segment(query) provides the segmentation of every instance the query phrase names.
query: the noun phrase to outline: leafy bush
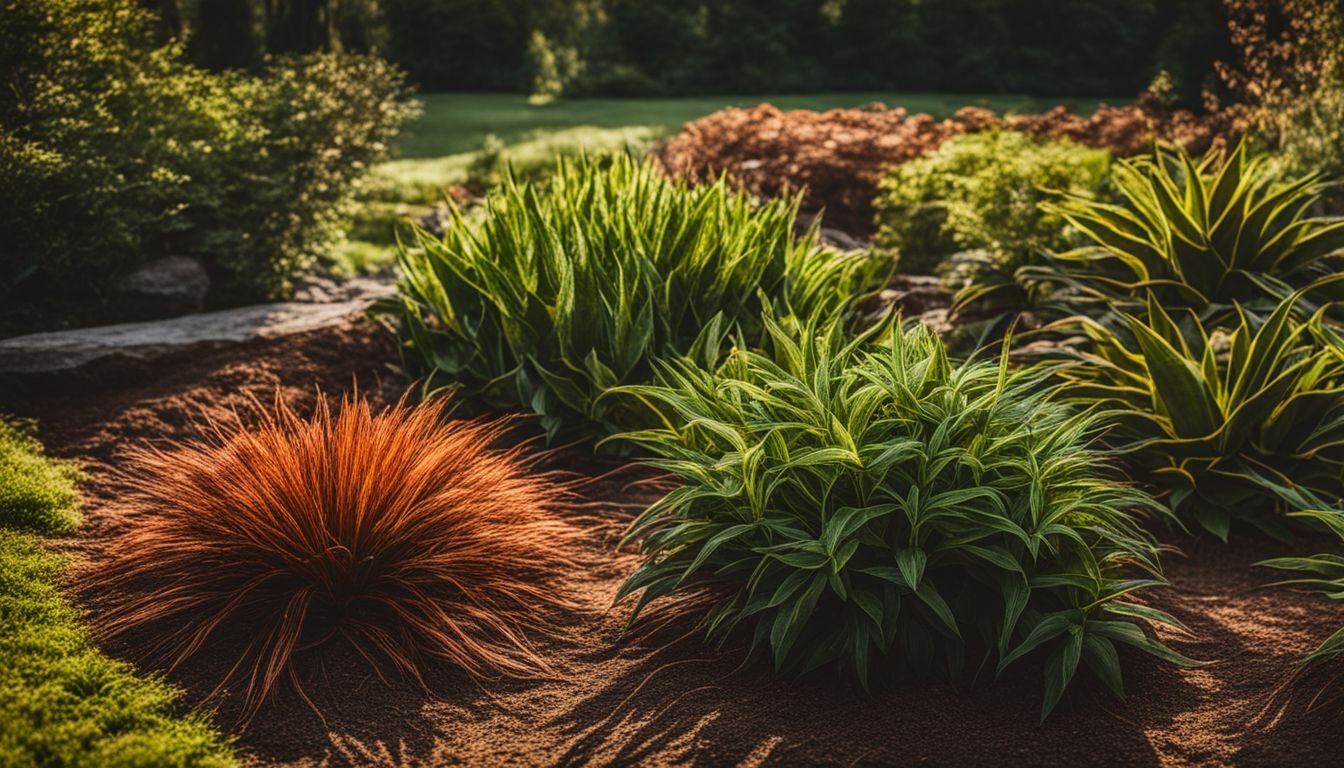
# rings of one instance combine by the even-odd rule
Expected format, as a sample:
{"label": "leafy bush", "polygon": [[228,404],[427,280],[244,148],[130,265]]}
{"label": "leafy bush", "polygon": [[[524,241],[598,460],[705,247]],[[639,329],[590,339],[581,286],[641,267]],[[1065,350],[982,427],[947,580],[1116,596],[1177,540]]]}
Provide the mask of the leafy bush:
{"label": "leafy bush", "polygon": [[1262,321],[1239,309],[1229,331],[1207,331],[1189,308],[1168,313],[1151,295],[1144,317],[1126,316],[1128,334],[1094,321],[1080,321],[1093,343],[1093,351],[1079,352],[1077,364],[1064,369],[1074,400],[1120,411],[1121,423],[1114,438],[1145,479],[1169,494],[1170,506],[1224,540],[1234,518],[1284,540],[1291,535],[1281,516],[1292,489],[1307,491],[1337,502],[1344,494],[1344,341],[1317,314],[1307,323],[1292,317],[1300,295],[1292,295]]}
{"label": "leafy bush", "polygon": [[0,11],[0,159],[5,184],[0,185],[0,235],[4,241],[0,289],[11,302],[19,297],[17,289],[43,277],[55,287],[66,280],[94,286],[135,263],[144,237],[171,217],[188,179],[185,169],[193,155],[208,151],[216,111],[223,108],[206,87],[213,82],[176,63],[177,48],[156,46],[153,19],[132,0],[53,0],[41,3],[5,0]]}
{"label": "leafy bush", "polygon": [[966,659],[994,650],[1000,670],[1038,648],[1045,652],[1046,690],[1042,718],[1056,705],[1081,660],[1119,695],[1122,689],[1115,643],[1128,644],[1177,663],[1190,663],[1158,642],[1143,621],[1180,626],[1171,617],[1123,598],[1134,590],[1160,583],[1156,546],[1132,514],[1156,506],[1145,494],[1107,478],[1102,453],[1087,447],[1102,424],[1094,414],[1074,411],[1051,400],[1040,370],[1009,370],[1006,360],[953,365],[937,336],[922,326],[893,333],[887,342],[844,341],[837,328],[798,338],[771,324],[773,355],[737,349],[715,374],[686,360],[662,366],[657,385],[621,388],[662,416],[664,427],[620,435],[659,457],[651,462],[683,483],[638,518],[629,535],[640,540],[645,563],[621,586],[621,597],[642,591],[634,614],[649,601],[688,588],[710,586],[725,595],[708,616],[709,634],[720,639],[741,626],[751,632],[753,648],[767,647],[778,670],[805,671],[828,665],[848,669],[866,684],[877,652],[919,673],[939,667],[955,676]]}
{"label": "leafy bush", "polygon": [[262,77],[209,73],[184,63],[180,44],[159,45],[155,19],[134,0],[54,0],[39,3],[4,0],[0,10],[0,130],[0,234],[7,245],[0,260],[0,292],[8,322],[29,327],[66,319],[62,314],[93,315],[115,277],[158,255],[200,256],[219,283],[219,300],[283,294],[288,280],[330,245],[356,180],[385,152],[386,143],[409,113],[399,101],[400,77],[388,65],[371,58],[325,55],[271,61]]}
{"label": "leafy bush", "polygon": [[[1281,121],[1279,135],[1279,149],[1289,170],[1302,175],[1317,173],[1332,179],[1344,179],[1344,71],[1336,77],[1321,83],[1311,96],[1302,100]],[[1331,214],[1344,214],[1344,191],[1337,185],[1324,193]]]}
{"label": "leafy bush", "polygon": [[44,456],[40,444],[25,427],[0,417],[0,527],[52,534],[66,533],[74,529],[79,522],[78,505],[80,499],[75,485],[81,474],[74,463],[55,461]]}
{"label": "leafy bush", "polygon": [[[1232,60],[1218,62],[1219,75],[1236,100],[1233,108],[1244,115],[1252,130],[1281,151],[1289,171],[1299,174],[1319,173],[1331,178],[1344,178],[1344,46],[1344,5],[1337,0],[1227,0]],[[1335,213],[1344,213],[1344,195],[1338,187],[1327,193],[1327,200]]]}
{"label": "leafy bush", "polygon": [[232,78],[226,93],[237,114],[232,128],[216,138],[207,162],[194,168],[179,251],[202,257],[225,282],[225,291],[240,299],[283,296],[290,290],[289,280],[310,268],[344,237],[343,231],[352,210],[355,190],[371,166],[386,156],[390,140],[415,109],[401,100],[401,75],[378,58],[347,55],[312,55],[271,60],[260,79]]}
{"label": "leafy bush", "polygon": [[1074,196],[1044,206],[1067,220],[1093,241],[1089,246],[1049,256],[1049,263],[1035,275],[1058,286],[1074,312],[1092,316],[1115,309],[1141,313],[1150,294],[1165,308],[1189,308],[1207,323],[1233,315],[1234,304],[1256,315],[1270,312],[1294,291],[1338,270],[1344,245],[1344,222],[1310,217],[1307,212],[1327,186],[1317,175],[1305,175],[1279,185],[1264,156],[1250,157],[1244,142],[1224,162],[1213,152],[1197,164],[1184,152],[1156,151],[1152,157],[1117,162],[1113,180],[1126,204],[1118,206]]}
{"label": "leafy bush", "polygon": [[621,403],[601,396],[615,386],[649,381],[656,358],[690,353],[710,363],[718,356],[724,334],[740,328],[749,338],[759,333],[762,305],[806,315],[835,312],[861,289],[876,286],[874,262],[864,254],[841,254],[817,247],[814,233],[793,237],[797,200],[777,199],[758,205],[743,193],[731,193],[723,182],[693,188],[664,179],[654,168],[622,155],[603,168],[591,161],[560,161],[556,174],[546,185],[520,184],[511,179],[487,199],[484,221],[470,225],[453,206],[453,223],[440,241],[420,231],[416,247],[403,248],[400,312],[408,368],[424,378],[426,391],[459,384],[492,406],[531,408],[552,441],[559,433],[602,434],[629,422]]}
{"label": "leafy bush", "polygon": [[1040,249],[1064,249],[1070,244],[1067,222],[1058,215],[1039,208],[1047,190],[1065,191],[1091,198],[1098,197],[1105,183],[1110,154],[1062,141],[1039,143],[1020,133],[995,130],[953,137],[932,153],[890,169],[883,178],[876,204],[876,247],[897,257],[903,273],[932,273],[952,252],[985,247],[1000,254],[1019,254]]}
{"label": "leafy bush", "polygon": [[[384,665],[421,684],[428,663],[449,663],[472,675],[529,676],[546,666],[528,647],[525,632],[546,625],[547,610],[567,603],[552,577],[571,565],[562,551],[571,529],[550,515],[564,502],[564,491],[545,474],[529,473],[519,451],[490,448],[508,428],[505,422],[446,422],[441,407],[398,405],[375,415],[366,401],[345,402],[336,416],[321,398],[314,418],[302,421],[280,401],[255,429],[216,429],[217,439],[167,450],[138,450],[131,482],[135,501],[147,514],[111,544],[85,580],[105,609],[99,629],[112,637],[137,629],[146,658],[176,665],[199,653],[227,654],[236,659],[219,686],[243,685],[241,720],[252,718],[278,684],[289,685],[311,704],[301,687],[305,665],[334,641],[349,642],[368,663]],[[215,642],[222,631],[256,640],[244,646]]]}
{"label": "leafy bush", "polygon": [[55,585],[62,569],[63,559],[45,552],[30,538],[0,528],[0,764],[17,768],[38,768],[42,766],[106,766],[113,768],[232,766],[234,762],[227,740],[214,731],[203,714],[182,715],[178,690],[158,679],[138,676],[131,664],[106,658],[96,649],[80,622],[83,616],[63,599]]}

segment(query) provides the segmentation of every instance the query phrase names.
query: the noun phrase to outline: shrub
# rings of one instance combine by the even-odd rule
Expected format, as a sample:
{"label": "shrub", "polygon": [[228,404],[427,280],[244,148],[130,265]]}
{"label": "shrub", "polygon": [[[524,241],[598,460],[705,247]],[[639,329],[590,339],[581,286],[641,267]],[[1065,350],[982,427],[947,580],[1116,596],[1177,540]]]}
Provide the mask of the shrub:
{"label": "shrub", "polygon": [[1158,642],[1143,621],[1176,625],[1171,617],[1123,598],[1132,590],[1160,583],[1156,547],[1132,514],[1156,506],[1145,494],[1107,478],[1102,453],[1087,447],[1102,422],[1051,400],[1040,370],[1009,370],[1006,360],[953,365],[937,336],[922,326],[892,333],[889,342],[844,341],[837,329],[795,337],[772,324],[773,355],[737,349],[715,374],[686,361],[663,365],[657,385],[622,388],[661,416],[664,427],[620,435],[660,458],[651,462],[683,483],[638,518],[628,536],[640,540],[645,559],[618,594],[642,593],[635,608],[682,589],[707,585],[725,595],[707,617],[709,636],[723,638],[740,626],[751,632],[752,648],[768,648],[777,670],[808,671],[825,665],[848,669],[866,684],[876,651],[917,672],[943,667],[955,676],[966,658],[996,651],[1000,670],[1037,648],[1045,652],[1046,690],[1042,718],[1055,706],[1081,660],[1118,694],[1122,690],[1115,643],[1129,644],[1172,661],[1189,663]]}
{"label": "shrub", "polygon": [[52,534],[66,533],[74,529],[79,521],[78,507],[79,499],[76,484],[81,474],[73,462],[55,461],[44,456],[40,444],[23,425],[0,418],[0,527]]}
{"label": "shrub", "polygon": [[[1332,179],[1344,179],[1344,71],[1337,76],[1322,82],[1311,96],[1300,101],[1282,120],[1279,131],[1279,149],[1290,172],[1302,175],[1317,173]],[[1344,192],[1336,185],[1324,193],[1329,212],[1337,215],[1344,214]]]}
{"label": "shrub", "polygon": [[552,441],[561,433],[603,434],[629,421],[622,404],[601,396],[616,385],[647,382],[653,374],[652,361],[671,354],[693,354],[713,362],[724,334],[740,328],[749,338],[758,333],[763,304],[807,315],[836,311],[863,288],[876,286],[874,263],[865,254],[841,254],[817,247],[814,233],[793,237],[797,200],[772,200],[758,205],[743,193],[731,193],[723,182],[694,188],[664,179],[654,168],[622,155],[603,168],[591,161],[562,161],[548,184],[519,184],[512,179],[487,199],[484,221],[469,225],[458,208],[441,241],[421,232],[416,247],[402,248],[401,317],[408,369],[425,378],[426,391],[460,385],[492,406],[531,408]]}
{"label": "shrub", "polygon": [[281,298],[291,289],[290,280],[308,270],[342,240],[359,183],[373,165],[387,155],[388,143],[415,109],[401,99],[401,74],[380,59],[365,56],[324,54],[271,60],[260,79],[232,78],[226,94],[237,114],[230,129],[216,138],[214,149],[192,170],[193,182],[186,203],[182,233],[174,244],[179,251],[203,257],[224,284],[220,299]]}
{"label": "shrub", "polygon": [[52,0],[40,3],[6,0],[0,6],[0,208],[0,237],[7,243],[0,260],[0,297],[6,302],[1,320],[25,330],[75,317],[96,319],[113,279],[158,255],[200,256],[220,287],[216,300],[252,299],[283,294],[290,279],[331,244],[356,180],[386,151],[386,144],[409,112],[399,100],[400,75],[377,59],[329,54],[271,61],[262,77],[210,73],[183,62],[181,44],[160,45],[155,19],[134,0]]}
{"label": "shrub", "polygon": [[[472,676],[527,676],[546,667],[529,647],[525,633],[545,627],[547,609],[566,603],[550,578],[570,564],[562,549],[570,528],[550,515],[562,505],[563,491],[544,474],[529,474],[520,449],[491,449],[507,428],[504,422],[444,422],[441,407],[399,405],[375,414],[366,401],[344,402],[336,415],[322,398],[313,419],[303,421],[281,402],[254,430],[216,427],[216,439],[170,450],[138,450],[131,483],[145,516],[107,548],[85,579],[106,607],[100,629],[111,637],[139,631],[147,658],[176,665],[210,647],[236,661],[219,685],[243,684],[241,720],[255,716],[278,684],[289,685],[311,704],[302,687],[305,663],[337,640],[350,644],[363,658],[423,684],[423,671],[433,661],[457,666]],[[243,647],[215,642],[221,634],[256,639]]]}
{"label": "shrub", "polygon": [[80,623],[83,616],[63,599],[56,586],[64,559],[47,553],[30,538],[0,528],[0,764],[20,768],[60,765],[123,768],[158,766],[177,768],[234,766],[229,741],[211,728],[204,714],[183,714],[178,699],[180,692],[159,679],[138,676],[130,664],[101,655]]}
{"label": "shrub", "polygon": [[[1344,38],[1344,4],[1336,0],[1227,0],[1232,57],[1217,64],[1222,80],[1237,101],[1233,108],[1244,114],[1253,131],[1279,149],[1290,171],[1300,174],[1318,173],[1333,178],[1344,177],[1344,52],[1339,41]],[[1344,197],[1337,186],[1326,198],[1335,213],[1344,212]]]}
{"label": "shrub", "polygon": [[1058,286],[1075,312],[1093,316],[1114,308],[1141,313],[1150,294],[1164,307],[1193,309],[1207,323],[1232,315],[1235,304],[1254,314],[1268,313],[1294,291],[1338,270],[1344,241],[1344,222],[1309,217],[1308,210],[1327,185],[1313,174],[1278,184],[1263,156],[1250,157],[1244,142],[1223,161],[1213,152],[1197,164],[1184,152],[1156,151],[1153,156],[1115,164],[1114,182],[1126,204],[1118,206],[1075,196],[1044,206],[1072,223],[1092,241],[1092,245],[1051,256],[1037,276]]}
{"label": "shrub", "polygon": [[1094,321],[1081,321],[1094,349],[1077,353],[1077,363],[1062,370],[1074,399],[1086,405],[1115,409],[1122,415],[1114,439],[1144,479],[1168,493],[1170,506],[1225,541],[1234,518],[1284,540],[1291,536],[1281,516],[1289,489],[1305,490],[1337,502],[1344,494],[1344,341],[1317,316],[1304,323],[1292,318],[1299,294],[1284,300],[1262,323],[1239,309],[1229,331],[1207,331],[1189,308],[1168,313],[1151,295],[1144,317],[1126,316],[1128,334]]}
{"label": "shrub", "polygon": [[1018,254],[1039,249],[1065,249],[1070,243],[1065,219],[1038,207],[1047,190],[1067,191],[1086,197],[1097,197],[1105,183],[1109,157],[1105,151],[1090,150],[1063,140],[1041,144],[1022,134],[994,130],[954,137],[931,153],[890,169],[881,181],[876,210],[874,246],[898,258],[901,272],[932,274],[950,253],[983,247],[1002,254]]}
{"label": "shrub", "polygon": [[0,155],[0,237],[7,244],[0,259],[0,290],[8,301],[31,300],[33,282],[42,281],[49,297],[71,292],[70,281],[86,288],[105,282],[108,276],[135,265],[145,236],[171,217],[189,179],[184,169],[193,155],[207,151],[214,131],[212,111],[221,108],[210,80],[177,63],[178,49],[157,46],[153,18],[133,0],[55,0],[40,3],[6,0],[0,6]]}

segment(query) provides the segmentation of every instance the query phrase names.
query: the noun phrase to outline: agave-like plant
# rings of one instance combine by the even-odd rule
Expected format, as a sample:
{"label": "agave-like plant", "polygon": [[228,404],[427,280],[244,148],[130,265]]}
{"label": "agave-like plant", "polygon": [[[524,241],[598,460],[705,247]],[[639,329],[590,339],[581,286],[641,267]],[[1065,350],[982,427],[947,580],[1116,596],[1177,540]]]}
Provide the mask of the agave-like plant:
{"label": "agave-like plant", "polygon": [[574,565],[565,552],[574,530],[553,514],[565,503],[565,490],[544,473],[529,472],[519,449],[494,449],[508,422],[444,421],[442,405],[398,406],[377,413],[364,401],[345,401],[335,415],[323,397],[312,419],[301,419],[278,398],[274,412],[260,413],[255,428],[217,425],[212,438],[167,449],[143,448],[131,455],[130,501],[144,511],[92,564],[82,580],[100,604],[99,632],[111,637],[132,635],[147,661],[175,666],[206,651],[228,659],[218,690],[240,692],[240,721],[251,720],[281,683],[312,704],[302,685],[311,660],[335,643],[346,643],[376,670],[389,669],[422,684],[427,664],[455,665],[474,677],[534,675],[547,667],[530,647],[527,634],[546,630],[547,610],[570,605],[554,578]]}
{"label": "agave-like plant", "polygon": [[1280,303],[1263,321],[1235,306],[1236,322],[1227,330],[1207,331],[1191,309],[1169,313],[1150,295],[1144,317],[1126,316],[1127,328],[1118,330],[1099,322],[1077,319],[1092,345],[1072,352],[1077,360],[1060,368],[1072,400],[1118,411],[1119,427],[1111,438],[1153,484],[1167,491],[1172,509],[1193,517],[1204,528],[1225,540],[1234,517],[1243,520],[1282,540],[1292,535],[1280,513],[1290,508],[1291,489],[1303,489],[1334,501],[1344,495],[1344,341],[1323,321],[1324,307],[1305,322],[1293,318],[1301,294],[1293,294]]}
{"label": "agave-like plant", "polygon": [[1266,156],[1251,156],[1244,142],[1226,157],[1213,150],[1197,163],[1184,151],[1155,150],[1152,156],[1118,161],[1113,167],[1113,182],[1123,199],[1122,206],[1070,194],[1042,207],[1061,216],[1092,241],[1092,245],[1048,256],[1048,265],[1028,268],[1028,277],[1054,283],[1058,299],[1070,314],[1100,315],[1114,308],[1135,314],[1143,310],[1148,294],[1155,295],[1164,307],[1193,309],[1206,323],[1231,316],[1234,305],[1255,315],[1267,314],[1293,293],[1338,270],[1344,262],[1344,221],[1309,216],[1311,207],[1331,185],[1315,174],[1280,183]]}
{"label": "agave-like plant", "polygon": [[428,391],[461,385],[493,406],[533,410],[550,439],[563,432],[599,436],[627,423],[618,402],[600,396],[617,385],[648,382],[657,357],[692,354],[714,362],[729,331],[759,334],[762,306],[804,314],[835,312],[862,290],[880,285],[876,259],[862,253],[844,254],[818,246],[814,230],[795,238],[796,198],[758,202],[720,182],[694,187],[664,179],[654,167],[622,154],[605,166],[590,160],[560,160],[555,176],[545,185],[508,181],[486,200],[483,221],[472,225],[457,207],[443,239],[417,232],[414,246],[401,248],[401,300],[396,305],[403,329],[406,367],[423,378]]}
{"label": "agave-like plant", "polygon": [[918,326],[875,344],[877,330],[851,341],[836,329],[796,333],[768,323],[773,354],[737,349],[714,374],[687,360],[663,365],[656,385],[624,387],[613,396],[634,397],[660,417],[664,426],[620,435],[658,457],[650,463],[678,477],[682,484],[639,516],[628,536],[640,543],[645,560],[620,588],[620,597],[640,593],[631,620],[650,601],[686,588],[715,588],[723,595],[706,620],[712,639],[745,627],[755,649],[768,649],[777,670],[806,671],[825,666],[849,670],[866,684],[880,655],[909,671],[959,673],[967,653],[996,652],[999,670],[1034,650],[1045,653],[1044,719],[1056,704],[1081,663],[1119,695],[1124,695],[1116,644],[1127,644],[1176,663],[1193,664],[1158,641],[1149,624],[1180,625],[1173,617],[1131,599],[1136,591],[1161,583],[1157,548],[1134,515],[1160,506],[1144,493],[1109,477],[1102,454],[1088,446],[1102,424],[1096,415],[1052,401],[1041,369],[1010,370],[1005,360],[954,365],[938,337]]}

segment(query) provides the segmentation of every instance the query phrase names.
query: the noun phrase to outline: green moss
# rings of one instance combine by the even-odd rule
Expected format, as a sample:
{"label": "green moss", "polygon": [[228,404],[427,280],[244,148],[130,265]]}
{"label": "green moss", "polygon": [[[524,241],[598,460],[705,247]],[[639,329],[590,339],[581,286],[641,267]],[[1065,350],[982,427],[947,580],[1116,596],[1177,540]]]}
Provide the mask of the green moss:
{"label": "green moss", "polygon": [[44,457],[40,443],[20,424],[0,419],[0,526],[46,534],[68,533],[78,525],[78,494],[75,485],[80,473],[72,462],[55,461]]}
{"label": "green moss", "polygon": [[64,600],[55,586],[64,558],[44,552],[32,537],[0,529],[0,765],[21,768],[27,766],[77,766],[169,768],[173,766],[225,766],[234,764],[227,741],[212,729],[201,714],[185,714],[177,702],[178,690],[159,679],[139,677],[131,665],[105,657],[94,647],[80,621],[80,613]]}

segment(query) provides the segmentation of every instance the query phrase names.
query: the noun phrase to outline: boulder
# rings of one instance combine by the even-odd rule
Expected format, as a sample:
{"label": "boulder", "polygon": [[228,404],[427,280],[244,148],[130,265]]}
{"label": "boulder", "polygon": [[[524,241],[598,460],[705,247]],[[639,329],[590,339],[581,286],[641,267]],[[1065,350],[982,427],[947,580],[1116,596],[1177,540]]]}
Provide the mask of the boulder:
{"label": "boulder", "polygon": [[146,320],[170,317],[202,311],[211,282],[204,267],[197,259],[179,256],[169,256],[150,261],[132,272],[117,279],[113,284],[114,304],[118,307],[120,315],[132,319]]}

